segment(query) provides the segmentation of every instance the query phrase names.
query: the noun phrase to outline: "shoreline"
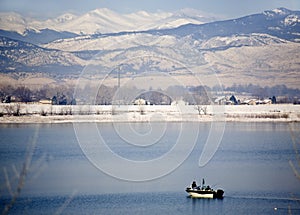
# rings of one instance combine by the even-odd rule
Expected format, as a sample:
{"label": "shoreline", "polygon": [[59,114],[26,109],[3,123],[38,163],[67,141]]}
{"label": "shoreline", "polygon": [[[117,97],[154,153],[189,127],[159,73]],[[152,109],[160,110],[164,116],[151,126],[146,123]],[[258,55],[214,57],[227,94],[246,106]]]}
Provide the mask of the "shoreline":
{"label": "shoreline", "polygon": [[242,123],[246,122],[253,123],[300,123],[300,119],[279,119],[263,118],[265,119],[259,118],[255,119],[251,118],[227,118],[223,121],[219,120],[214,120],[211,118],[206,118],[202,120],[160,120],[151,121],[145,120],[111,120],[95,118],[92,119],[88,118],[77,120],[61,117],[56,117],[52,118],[48,117],[41,119],[34,117],[28,117],[9,117],[1,118],[0,124],[53,124],[76,123],[142,123],[157,122],[182,123],[194,123],[223,122],[233,122]]}
{"label": "shoreline", "polygon": [[[90,105],[62,106],[54,105],[32,104],[0,104],[0,114],[1,112],[0,123],[21,123],[77,123],[84,122],[82,123],[94,122],[98,123],[115,122],[191,122],[288,122],[300,122],[300,105],[285,104],[271,105],[262,105],[252,106],[246,105],[230,106],[232,105],[224,106],[211,105],[193,106],[185,105],[181,106],[175,105],[174,106],[166,105],[149,106],[145,105],[140,106],[136,105],[113,106],[109,105],[102,106]],[[12,111],[8,113],[9,109]],[[13,108],[18,108],[17,110]]]}

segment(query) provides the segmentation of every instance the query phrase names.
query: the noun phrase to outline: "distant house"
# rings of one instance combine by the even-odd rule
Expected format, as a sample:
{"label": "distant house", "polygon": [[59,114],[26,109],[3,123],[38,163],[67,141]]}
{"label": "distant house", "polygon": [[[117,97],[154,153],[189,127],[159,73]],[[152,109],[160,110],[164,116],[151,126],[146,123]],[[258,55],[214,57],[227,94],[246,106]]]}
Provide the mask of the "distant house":
{"label": "distant house", "polygon": [[171,106],[176,106],[176,105],[180,106],[184,106],[188,104],[186,102],[182,100],[177,100],[179,101],[173,101],[171,104]]}
{"label": "distant house", "polygon": [[213,101],[217,104],[220,105],[226,104],[226,97],[224,96],[222,96],[217,98]]}
{"label": "distant house", "polygon": [[138,100],[137,98],[134,102],[134,105],[146,105],[147,104],[146,100],[139,98]]}
{"label": "distant house", "polygon": [[263,102],[263,104],[273,104],[272,100],[270,99],[264,99]]}
{"label": "distant house", "polygon": [[272,104],[272,100],[270,99],[259,100],[255,99],[250,99],[246,100],[245,99],[242,103],[241,101],[241,104],[248,105],[259,105]]}
{"label": "distant house", "polygon": [[235,105],[235,103],[233,101],[229,100],[224,103],[227,105]]}
{"label": "distant house", "polygon": [[249,105],[256,105],[257,104],[257,100],[255,99],[247,99],[249,100],[245,100],[240,104]]}
{"label": "distant house", "polygon": [[42,104],[52,104],[52,100],[50,99],[43,99],[45,100],[40,100],[39,103]]}

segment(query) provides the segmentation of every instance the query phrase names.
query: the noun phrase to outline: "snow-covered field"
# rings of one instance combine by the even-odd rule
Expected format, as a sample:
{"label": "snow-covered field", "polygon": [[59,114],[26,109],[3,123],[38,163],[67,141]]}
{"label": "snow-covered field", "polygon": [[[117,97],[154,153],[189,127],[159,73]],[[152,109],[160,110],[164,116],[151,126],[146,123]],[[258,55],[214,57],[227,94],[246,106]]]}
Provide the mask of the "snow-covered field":
{"label": "snow-covered field", "polygon": [[88,105],[64,106],[36,104],[0,104],[0,123],[52,123],[75,122],[144,122],[157,121],[180,122],[224,121],[248,121],[267,122],[271,121],[280,122],[300,122],[300,105],[285,104],[271,105],[259,105],[253,106],[249,105],[229,106],[210,105],[204,106],[168,105],[138,106],[140,105],[112,106],[108,105],[104,106]]}

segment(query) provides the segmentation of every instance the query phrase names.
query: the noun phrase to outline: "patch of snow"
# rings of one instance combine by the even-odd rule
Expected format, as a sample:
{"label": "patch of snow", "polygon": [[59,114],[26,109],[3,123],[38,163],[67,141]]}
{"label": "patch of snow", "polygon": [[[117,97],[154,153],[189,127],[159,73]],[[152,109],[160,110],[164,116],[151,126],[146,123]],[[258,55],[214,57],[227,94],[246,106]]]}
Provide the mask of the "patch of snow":
{"label": "patch of snow", "polygon": [[293,14],[288,16],[287,16],[284,21],[284,25],[287,26],[293,26],[300,22],[300,19],[298,15]]}
{"label": "patch of snow", "polygon": [[286,43],[288,41],[266,34],[252,33],[254,34],[246,35],[235,35],[228,37],[222,37],[218,36],[210,39],[202,43],[201,48],[204,49],[218,48],[222,47],[226,47],[231,48],[229,47],[250,46],[258,46],[274,44],[282,43]]}
{"label": "patch of snow", "polygon": [[56,22],[61,23],[69,22],[77,18],[77,16],[73,14],[69,13],[65,13],[67,14],[64,14],[60,16],[55,19]]}
{"label": "patch of snow", "polygon": [[285,8],[276,8],[276,9],[264,11],[263,14],[269,17],[282,16],[287,15],[291,13],[291,11]]}
{"label": "patch of snow", "polygon": [[27,20],[22,16],[21,15],[14,12],[8,12],[10,13],[5,12],[1,12],[0,15],[0,23],[1,29],[11,31],[15,31],[21,34],[22,34],[25,32],[28,25]]}
{"label": "patch of snow", "polygon": [[282,15],[286,14],[286,10],[285,12],[284,10],[280,8],[277,8],[272,10],[275,14],[279,14]]}
{"label": "patch of snow", "polygon": [[176,43],[177,41],[175,37],[166,35],[164,36],[160,36],[148,34],[125,34],[127,35],[111,36],[95,38],[88,36],[82,36],[74,38],[58,40],[43,46],[44,48],[57,49],[67,51],[73,51],[96,50],[107,50],[124,49],[128,49],[133,47],[137,47],[144,44],[151,45],[156,46],[154,45],[158,45],[161,47],[167,47],[172,45]]}

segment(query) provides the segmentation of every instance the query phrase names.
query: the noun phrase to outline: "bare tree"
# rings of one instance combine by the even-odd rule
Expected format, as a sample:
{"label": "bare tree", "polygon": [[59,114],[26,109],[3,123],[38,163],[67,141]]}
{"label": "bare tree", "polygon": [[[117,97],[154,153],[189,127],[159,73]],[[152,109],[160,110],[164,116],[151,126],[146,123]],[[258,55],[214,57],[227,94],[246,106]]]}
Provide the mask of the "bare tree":
{"label": "bare tree", "polygon": [[32,93],[30,89],[26,87],[22,86],[20,87],[18,87],[14,92],[14,94],[20,102],[29,102],[31,101],[31,97]]}
{"label": "bare tree", "polygon": [[[9,202],[5,205],[1,215],[8,215],[11,210],[15,204],[20,195],[22,191],[26,181],[28,181],[28,173],[32,172],[33,174],[32,178],[36,178],[41,171],[41,170],[45,168],[45,163],[46,155],[41,156],[32,166],[32,159],[35,149],[37,142],[39,131],[39,125],[37,125],[34,133],[31,139],[29,140],[27,148],[24,162],[20,171],[18,171],[15,165],[12,165],[12,170],[15,176],[10,177],[6,168],[7,167],[3,167],[4,176],[5,180],[5,184],[4,187],[6,187],[10,196]],[[62,214],[65,208],[68,206],[75,196],[78,191],[74,190],[71,195],[67,198],[57,210],[55,214]],[[12,182],[15,180],[17,181],[15,189],[13,185],[16,184]]]}
{"label": "bare tree", "polygon": [[7,115],[20,116],[21,112],[21,108],[20,104],[16,103],[14,104],[10,104],[6,106],[5,106],[4,110],[5,109]]}
{"label": "bare tree", "polygon": [[96,104],[105,105],[110,105],[112,104],[112,100],[114,93],[115,89],[108,87],[104,85],[101,85],[96,98]]}
{"label": "bare tree", "polygon": [[11,196],[11,198],[8,204],[7,205],[6,204],[2,213],[4,215],[8,214],[11,209],[15,203],[21,192],[24,186],[26,177],[30,166],[31,164],[32,158],[37,141],[39,129],[38,125],[33,136],[29,143],[26,154],[25,158],[20,174],[17,174],[18,182],[17,181],[17,186],[15,190],[12,188],[10,180],[7,173],[6,168],[3,168],[6,182],[6,186]]}
{"label": "bare tree", "polygon": [[207,115],[207,106],[196,105],[195,108],[198,112],[199,115]]}
{"label": "bare tree", "polygon": [[139,111],[141,115],[145,115],[146,114],[145,110],[145,106],[143,105],[139,105]]}

